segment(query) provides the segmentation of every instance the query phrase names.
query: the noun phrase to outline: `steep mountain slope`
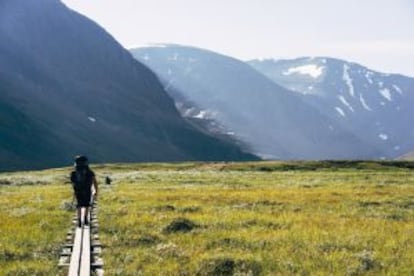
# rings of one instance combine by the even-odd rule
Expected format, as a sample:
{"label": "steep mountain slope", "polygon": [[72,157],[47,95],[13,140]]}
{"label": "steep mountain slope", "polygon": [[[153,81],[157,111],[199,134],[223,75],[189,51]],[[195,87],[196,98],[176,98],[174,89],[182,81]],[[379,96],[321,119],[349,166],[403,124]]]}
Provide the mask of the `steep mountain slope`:
{"label": "steep mountain slope", "polygon": [[412,121],[414,114],[414,79],[400,75],[379,73],[357,64],[336,59],[319,57],[321,58],[302,58],[291,60],[265,60],[261,61],[257,60],[249,62],[253,67],[275,82],[298,93],[307,102],[311,104],[327,116],[338,121],[344,127],[355,133],[363,140],[383,150],[386,158],[395,158],[414,148],[414,128]]}
{"label": "steep mountain slope", "polygon": [[414,151],[412,151],[410,152],[405,154],[399,157],[398,159],[403,160],[405,160],[414,161]]}
{"label": "steep mountain slope", "polygon": [[72,156],[79,153],[90,155],[93,161],[107,162],[124,161],[220,160],[232,160],[255,159],[253,155],[245,154],[237,147],[201,132],[181,118],[172,101],[165,92],[157,77],[146,67],[138,62],[107,33],[92,21],[68,9],[59,0],[2,0],[0,6],[0,170],[41,168],[71,164]]}
{"label": "steep mountain slope", "polygon": [[374,148],[356,138],[354,135],[340,127],[334,120],[322,114],[301,99],[301,95],[293,93],[277,85],[243,62],[205,50],[175,45],[155,45],[157,46],[132,49],[131,51],[135,58],[149,66],[163,80],[165,88],[175,100],[181,112],[185,116],[201,120],[208,119],[207,128],[211,131],[225,132],[241,141],[256,153],[265,158],[298,159],[355,158],[373,158],[382,154]]}

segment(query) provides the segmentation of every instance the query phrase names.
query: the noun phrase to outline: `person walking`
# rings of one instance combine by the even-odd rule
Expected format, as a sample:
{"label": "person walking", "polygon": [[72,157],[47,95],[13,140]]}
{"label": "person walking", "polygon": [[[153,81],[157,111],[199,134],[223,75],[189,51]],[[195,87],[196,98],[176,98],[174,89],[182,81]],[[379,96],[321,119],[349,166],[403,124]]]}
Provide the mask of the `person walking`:
{"label": "person walking", "polygon": [[[75,196],[77,201],[77,207],[78,227],[82,227],[82,219],[81,221],[82,213],[82,208],[85,208],[84,217],[83,221],[85,225],[89,225],[88,214],[91,203],[92,196],[93,194],[96,200],[98,193],[98,184],[96,179],[95,174],[89,167],[88,158],[85,156],[76,156],[75,159],[75,169],[71,173],[70,178],[73,185],[74,191]],[[92,186],[93,188],[94,192],[92,195]]]}

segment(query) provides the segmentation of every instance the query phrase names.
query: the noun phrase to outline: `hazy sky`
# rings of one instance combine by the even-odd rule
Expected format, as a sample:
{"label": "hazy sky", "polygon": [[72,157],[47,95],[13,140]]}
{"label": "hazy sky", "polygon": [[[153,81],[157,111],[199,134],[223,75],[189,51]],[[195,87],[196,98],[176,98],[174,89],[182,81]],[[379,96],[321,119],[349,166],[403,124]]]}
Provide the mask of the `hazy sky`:
{"label": "hazy sky", "polygon": [[408,0],[62,0],[66,5],[92,19],[102,26],[110,33],[126,48],[151,43],[173,43],[204,48],[244,60],[258,58],[289,58],[303,56],[330,56],[354,61],[378,71],[401,73],[414,77],[414,0]]}

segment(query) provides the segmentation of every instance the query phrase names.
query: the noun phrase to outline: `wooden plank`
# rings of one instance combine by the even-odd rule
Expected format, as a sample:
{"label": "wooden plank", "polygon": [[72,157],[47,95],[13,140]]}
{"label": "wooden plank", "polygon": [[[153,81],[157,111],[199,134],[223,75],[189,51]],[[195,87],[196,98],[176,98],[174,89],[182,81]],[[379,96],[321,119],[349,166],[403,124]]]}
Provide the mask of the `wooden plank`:
{"label": "wooden plank", "polygon": [[[90,226],[83,225],[82,227],[77,227],[75,231],[74,245],[71,256],[68,275],[71,276],[90,276],[91,270],[91,251]],[[82,210],[82,217],[84,217],[84,210]],[[88,219],[90,217],[88,213]]]}
{"label": "wooden plank", "polygon": [[84,226],[83,234],[82,249],[82,253],[81,258],[79,275],[82,276],[90,276],[90,270],[91,266],[90,257],[91,254],[90,249],[90,227],[88,226]]}
{"label": "wooden plank", "polygon": [[69,269],[68,276],[77,276],[79,275],[79,271],[80,257],[82,245],[82,235],[83,229],[78,227],[76,229],[75,235],[74,244],[71,257]]}

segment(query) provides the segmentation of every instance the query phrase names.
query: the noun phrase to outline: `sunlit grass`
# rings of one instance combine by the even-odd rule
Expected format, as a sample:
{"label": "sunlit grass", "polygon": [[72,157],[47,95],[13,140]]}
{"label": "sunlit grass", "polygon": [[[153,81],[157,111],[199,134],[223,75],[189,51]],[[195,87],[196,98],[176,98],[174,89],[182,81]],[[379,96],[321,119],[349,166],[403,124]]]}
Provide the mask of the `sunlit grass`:
{"label": "sunlit grass", "polygon": [[[226,272],[272,275],[277,274],[358,274],[363,273],[401,275],[413,273],[414,261],[414,221],[414,179],[411,171],[404,169],[347,169],[315,171],[310,170],[290,171],[249,170],[238,164],[236,168],[230,163],[229,168],[217,166],[191,168],[184,170],[146,170],[114,174],[115,184],[104,193],[101,204],[101,239],[106,246],[104,257],[108,273],[123,275],[138,273],[146,275],[186,275],[217,273],[222,269]],[[177,218],[186,218],[197,226],[190,232],[165,233],[165,228]]]}
{"label": "sunlit grass", "polygon": [[57,173],[48,172],[44,175],[37,173],[27,173],[13,174],[9,176],[2,174],[0,178],[4,183],[7,178],[10,184],[0,186],[0,275],[58,275],[57,263],[60,249],[65,237],[65,233],[69,229],[71,213],[61,208],[64,201],[70,200],[70,189],[59,181],[61,176],[54,175]]}
{"label": "sunlit grass", "polygon": [[[355,162],[351,163],[285,162],[251,163],[122,164],[102,165],[94,167],[101,183],[99,207],[100,240],[104,246],[103,255],[106,275],[331,275],[414,275],[414,184],[413,163],[397,163]],[[70,220],[73,214],[61,208],[63,202],[71,200],[71,187],[66,182],[69,169],[9,174],[0,174],[0,220],[0,275],[56,275],[59,249],[70,226]],[[112,186],[104,186],[102,179],[108,174],[114,181]]]}

